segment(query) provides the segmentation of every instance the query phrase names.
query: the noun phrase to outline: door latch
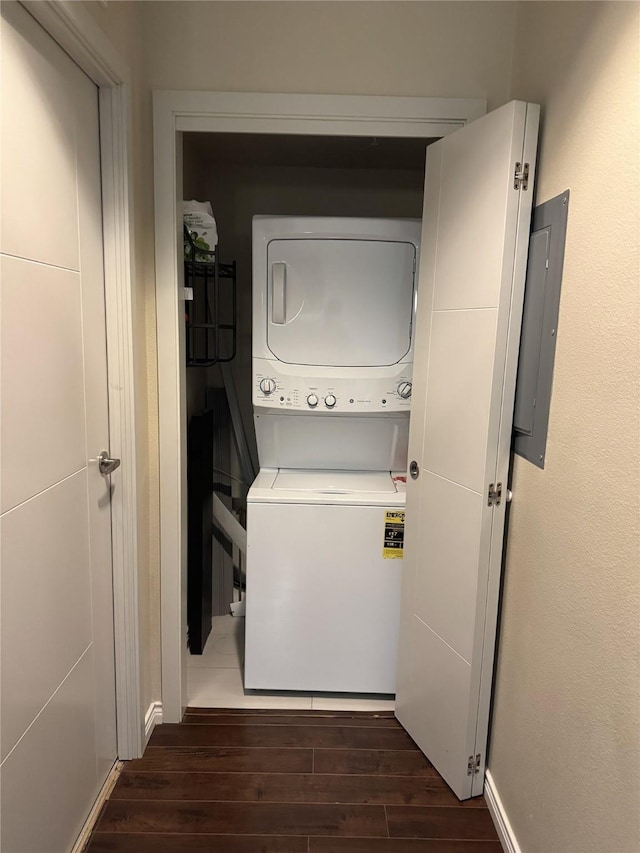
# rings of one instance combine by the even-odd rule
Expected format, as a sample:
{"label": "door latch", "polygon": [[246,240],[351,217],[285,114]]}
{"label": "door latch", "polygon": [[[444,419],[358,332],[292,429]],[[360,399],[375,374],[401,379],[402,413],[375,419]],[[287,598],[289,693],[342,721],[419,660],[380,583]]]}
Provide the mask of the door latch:
{"label": "door latch", "polygon": [[106,451],[102,451],[98,457],[98,465],[100,473],[105,476],[110,474],[120,466],[121,462],[120,458],[111,458]]}

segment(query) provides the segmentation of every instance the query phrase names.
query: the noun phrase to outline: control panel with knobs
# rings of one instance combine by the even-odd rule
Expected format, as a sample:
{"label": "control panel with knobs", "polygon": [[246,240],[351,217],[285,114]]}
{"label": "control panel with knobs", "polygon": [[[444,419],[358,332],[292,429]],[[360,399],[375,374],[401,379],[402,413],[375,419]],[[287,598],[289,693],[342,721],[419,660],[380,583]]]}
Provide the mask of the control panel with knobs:
{"label": "control panel with knobs", "polygon": [[269,378],[265,378],[260,381],[259,385],[260,389],[265,395],[269,395],[273,393],[276,389],[276,383],[273,379]]}
{"label": "control panel with knobs", "polygon": [[412,395],[412,378],[406,364],[396,365],[394,376],[369,378],[361,376],[318,376],[302,377],[291,375],[271,364],[264,364],[260,373],[254,374],[253,387],[253,403],[263,411],[306,412],[309,416],[321,410],[328,414],[383,413],[389,415],[402,412],[408,415],[411,407]]}

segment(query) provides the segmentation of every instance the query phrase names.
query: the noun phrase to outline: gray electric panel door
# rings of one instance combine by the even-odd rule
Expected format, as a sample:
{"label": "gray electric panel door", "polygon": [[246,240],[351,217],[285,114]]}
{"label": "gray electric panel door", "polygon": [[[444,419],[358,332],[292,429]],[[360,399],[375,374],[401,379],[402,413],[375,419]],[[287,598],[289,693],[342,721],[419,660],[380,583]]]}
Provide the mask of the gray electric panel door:
{"label": "gray electric panel door", "polygon": [[529,248],[514,417],[514,451],[540,468],[544,468],[558,322],[559,306],[569,198],[569,190],[535,208]]}

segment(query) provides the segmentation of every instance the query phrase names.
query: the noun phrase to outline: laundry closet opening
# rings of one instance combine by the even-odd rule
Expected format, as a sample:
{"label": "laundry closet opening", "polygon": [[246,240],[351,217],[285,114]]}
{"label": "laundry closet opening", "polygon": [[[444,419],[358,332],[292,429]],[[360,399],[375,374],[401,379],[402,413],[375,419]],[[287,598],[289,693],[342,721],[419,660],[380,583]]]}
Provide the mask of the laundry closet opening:
{"label": "laundry closet opening", "polygon": [[[430,139],[229,133],[183,133],[183,198],[211,204],[217,238],[214,255],[199,251],[200,243],[185,243],[186,331],[186,389],[188,428],[188,622],[189,626],[188,705],[204,707],[347,708],[392,707],[392,696],[364,691],[355,676],[351,689],[343,679],[339,690],[289,689],[244,690],[244,645],[245,627],[247,494],[263,460],[259,459],[255,433],[252,367],[253,316],[252,225],[254,216],[370,219],[374,220],[419,220],[422,214],[425,154]],[[323,594],[337,605],[326,632],[316,638],[318,647],[350,637],[343,624],[349,620],[349,601],[369,594],[364,580],[356,588],[340,573],[327,576]],[[369,494],[374,480],[346,478],[339,471],[315,482],[316,494],[334,497],[337,505],[356,489]],[[277,556],[301,530],[297,517],[289,511],[290,535],[283,538],[267,522],[269,547]],[[358,517],[353,527],[354,548],[365,547],[359,538],[368,536]],[[268,587],[260,589],[264,607],[270,608]],[[335,562],[345,559],[338,541]],[[329,537],[333,521],[321,521]],[[273,608],[278,606],[278,589],[273,590]],[[327,328],[320,322],[316,335],[326,334]],[[362,441],[367,441],[367,424],[363,421]],[[383,526],[375,546],[382,548]],[[316,511],[312,503],[305,508],[313,516]],[[402,560],[388,560],[389,569]],[[322,436],[328,421],[319,426]]]}

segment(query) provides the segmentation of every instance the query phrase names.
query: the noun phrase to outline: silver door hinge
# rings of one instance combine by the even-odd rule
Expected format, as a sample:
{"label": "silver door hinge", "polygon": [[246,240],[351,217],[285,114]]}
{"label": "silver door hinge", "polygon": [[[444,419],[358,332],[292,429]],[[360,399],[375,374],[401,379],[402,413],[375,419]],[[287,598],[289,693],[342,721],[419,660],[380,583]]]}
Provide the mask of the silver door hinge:
{"label": "silver door hinge", "polygon": [[495,484],[491,483],[488,490],[488,506],[499,506],[501,502],[502,492],[502,483],[498,482],[500,483]]}
{"label": "silver door hinge", "polygon": [[529,172],[530,164],[526,163],[516,162],[514,174],[514,189],[519,189],[528,190]]}
{"label": "silver door hinge", "polygon": [[481,756],[482,755],[478,754],[474,757],[473,755],[468,757],[467,775],[474,775],[479,773],[481,760]]}

